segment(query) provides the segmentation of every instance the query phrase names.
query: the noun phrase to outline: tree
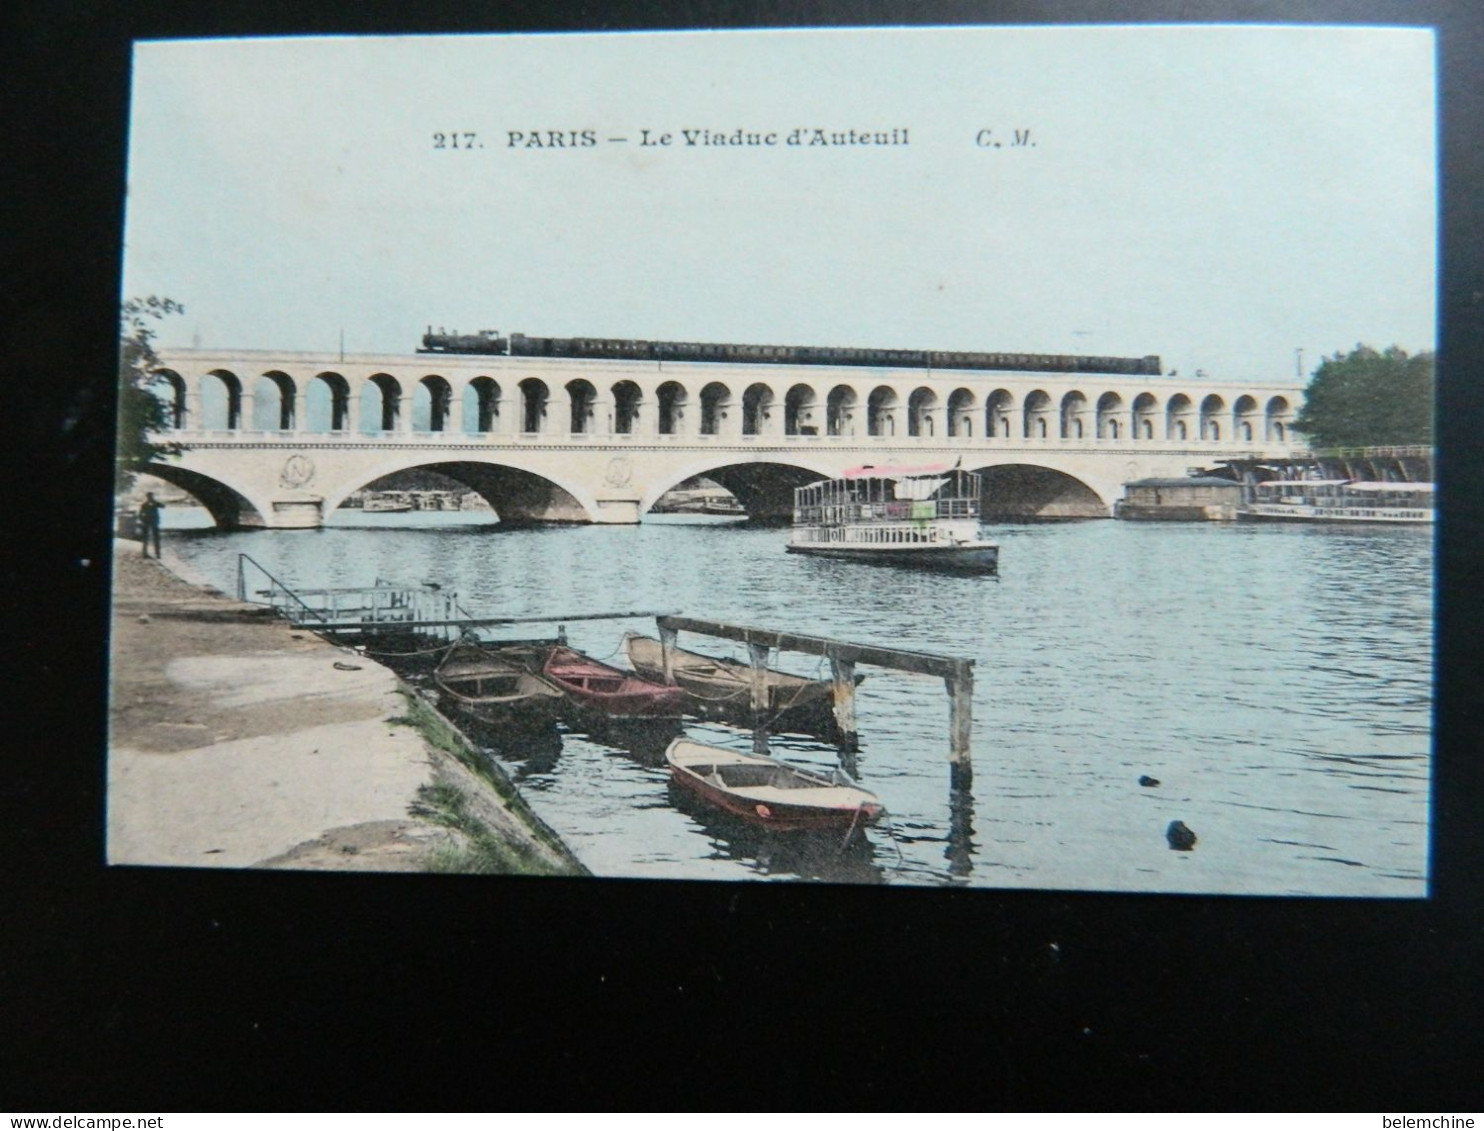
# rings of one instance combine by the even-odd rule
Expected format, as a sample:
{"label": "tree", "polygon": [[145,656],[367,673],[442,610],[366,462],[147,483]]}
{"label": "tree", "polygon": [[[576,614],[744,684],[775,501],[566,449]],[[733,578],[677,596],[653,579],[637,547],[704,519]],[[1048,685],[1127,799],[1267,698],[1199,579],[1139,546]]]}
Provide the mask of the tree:
{"label": "tree", "polygon": [[171,299],[153,296],[126,300],[120,308],[119,397],[116,459],[116,484],[119,491],[126,490],[151,462],[181,453],[181,444],[156,442],[151,437],[173,426],[174,420],[170,405],[162,394],[171,389],[168,381],[159,374],[160,361],[153,348],[154,330],[152,323],[170,315],[183,313],[185,307]]}
{"label": "tree", "polygon": [[1411,356],[1395,345],[1383,353],[1362,344],[1348,354],[1326,358],[1315,372],[1306,391],[1305,404],[1293,427],[1307,435],[1315,448],[1433,444],[1434,355],[1428,351]]}

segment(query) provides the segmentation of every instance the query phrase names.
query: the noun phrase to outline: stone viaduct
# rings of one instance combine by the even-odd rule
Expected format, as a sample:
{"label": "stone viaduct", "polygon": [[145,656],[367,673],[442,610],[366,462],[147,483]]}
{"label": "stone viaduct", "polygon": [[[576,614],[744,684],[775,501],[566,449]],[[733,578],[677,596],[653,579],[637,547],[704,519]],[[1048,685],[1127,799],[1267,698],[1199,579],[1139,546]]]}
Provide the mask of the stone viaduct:
{"label": "stone viaduct", "polygon": [[954,462],[985,474],[986,514],[1008,517],[1106,517],[1126,480],[1173,475],[1226,458],[1281,458],[1303,444],[1291,428],[1303,395],[1298,384],[1238,383],[1176,377],[836,365],[443,354],[355,355],[176,349],[161,351],[160,390],[171,407],[172,430],[161,438],[186,445],[182,454],[149,469],[199,498],[221,526],[316,527],[352,493],[392,473],[415,468],[438,471],[482,494],[504,521],[636,523],[667,490],[698,474],[724,484],[757,518],[787,515],[794,487],[854,466]]}

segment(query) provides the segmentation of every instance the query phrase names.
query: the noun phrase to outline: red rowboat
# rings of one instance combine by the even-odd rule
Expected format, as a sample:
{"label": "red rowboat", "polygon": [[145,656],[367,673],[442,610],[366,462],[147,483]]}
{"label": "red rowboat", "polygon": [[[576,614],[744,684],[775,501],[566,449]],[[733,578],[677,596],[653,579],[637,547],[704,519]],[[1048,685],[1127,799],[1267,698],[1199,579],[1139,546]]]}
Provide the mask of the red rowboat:
{"label": "red rowboat", "polygon": [[675,718],[681,715],[685,700],[684,689],[647,680],[633,673],[610,666],[563,645],[555,645],[550,648],[541,668],[542,675],[564,693],[580,710],[613,718]]}

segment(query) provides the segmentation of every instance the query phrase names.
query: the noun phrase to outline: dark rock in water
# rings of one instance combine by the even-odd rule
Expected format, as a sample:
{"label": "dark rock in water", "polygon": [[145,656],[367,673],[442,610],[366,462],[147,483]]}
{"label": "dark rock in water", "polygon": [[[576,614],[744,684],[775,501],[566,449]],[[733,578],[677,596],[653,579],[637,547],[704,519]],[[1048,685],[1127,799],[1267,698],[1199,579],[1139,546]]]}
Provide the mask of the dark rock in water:
{"label": "dark rock in water", "polygon": [[1143,787],[1155,787],[1161,785],[1160,780],[1147,775],[1142,775],[1138,780],[1138,784]]}
{"label": "dark rock in water", "polygon": [[1181,821],[1175,820],[1170,823],[1166,832],[1166,837],[1171,849],[1179,851],[1190,851],[1197,841],[1197,835]]}

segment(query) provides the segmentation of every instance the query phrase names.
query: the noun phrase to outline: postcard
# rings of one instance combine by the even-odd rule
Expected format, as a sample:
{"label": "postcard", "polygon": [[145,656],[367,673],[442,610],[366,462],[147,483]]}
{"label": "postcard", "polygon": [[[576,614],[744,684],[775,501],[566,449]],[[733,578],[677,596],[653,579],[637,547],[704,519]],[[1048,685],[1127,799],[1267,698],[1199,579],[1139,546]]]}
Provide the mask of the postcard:
{"label": "postcard", "polygon": [[111,864],[1402,898],[1428,895],[1433,623],[1432,362],[1436,334],[1437,118],[1433,34],[1400,28],[1149,25],[179,40],[134,45],[121,323],[119,461],[106,841]]}

